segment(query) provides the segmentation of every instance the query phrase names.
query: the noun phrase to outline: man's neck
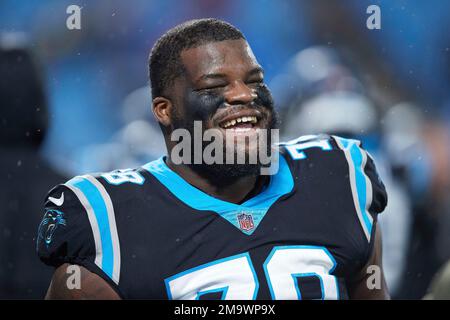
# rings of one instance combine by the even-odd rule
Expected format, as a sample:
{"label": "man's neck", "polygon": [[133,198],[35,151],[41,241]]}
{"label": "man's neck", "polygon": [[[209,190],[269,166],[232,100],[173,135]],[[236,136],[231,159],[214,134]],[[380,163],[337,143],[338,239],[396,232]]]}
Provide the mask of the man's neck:
{"label": "man's neck", "polygon": [[[217,184],[201,175],[188,166],[186,165],[177,165],[172,162],[168,156],[166,159],[166,163],[168,167],[179,175],[190,184],[204,192],[212,196],[221,200],[237,204],[243,202],[246,198],[255,188],[262,189],[264,183],[257,183],[262,181],[257,176],[251,176],[236,178],[235,181],[225,186]],[[260,185],[261,188],[257,187]]]}

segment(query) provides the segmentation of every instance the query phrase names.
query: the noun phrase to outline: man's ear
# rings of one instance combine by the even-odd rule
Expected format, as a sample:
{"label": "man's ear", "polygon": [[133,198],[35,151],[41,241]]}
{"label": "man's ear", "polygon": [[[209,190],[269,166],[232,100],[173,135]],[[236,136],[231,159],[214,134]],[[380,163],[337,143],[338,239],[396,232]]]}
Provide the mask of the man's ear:
{"label": "man's ear", "polygon": [[172,123],[172,115],[174,111],[172,102],[168,99],[163,97],[157,97],[153,99],[152,104],[152,109],[153,113],[156,118],[162,125],[166,127],[171,125]]}

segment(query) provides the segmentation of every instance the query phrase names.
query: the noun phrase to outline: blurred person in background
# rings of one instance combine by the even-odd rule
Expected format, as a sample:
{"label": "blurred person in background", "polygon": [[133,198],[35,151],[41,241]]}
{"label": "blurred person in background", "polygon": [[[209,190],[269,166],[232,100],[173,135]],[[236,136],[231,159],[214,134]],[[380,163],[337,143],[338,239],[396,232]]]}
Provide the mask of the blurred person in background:
{"label": "blurred person in background", "polygon": [[442,148],[444,141],[439,133],[439,127],[433,120],[427,119],[416,104],[404,101],[391,106],[383,118],[383,128],[385,135],[385,149],[389,157],[394,174],[403,181],[412,201],[412,221],[407,256],[407,268],[402,275],[402,284],[397,296],[406,299],[420,299],[426,292],[435,273],[448,258],[448,231],[449,224],[444,222],[448,219],[448,212],[443,205],[445,185],[444,181],[448,179],[448,171],[444,169],[446,161],[442,161]]}
{"label": "blurred person in background", "polygon": [[42,217],[40,209],[47,191],[54,184],[66,179],[56,172],[42,159],[39,151],[46,134],[50,117],[47,111],[47,105],[42,78],[32,54],[26,45],[25,37],[21,34],[0,34],[0,176],[0,298],[17,299],[43,298],[52,273],[40,263],[35,253],[35,241],[36,227]]}

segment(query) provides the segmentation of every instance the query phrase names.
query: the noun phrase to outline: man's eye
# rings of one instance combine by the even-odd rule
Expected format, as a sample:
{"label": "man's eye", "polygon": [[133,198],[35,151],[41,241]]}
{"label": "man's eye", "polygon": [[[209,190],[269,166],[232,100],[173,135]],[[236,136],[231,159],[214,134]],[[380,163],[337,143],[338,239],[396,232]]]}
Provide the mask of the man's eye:
{"label": "man's eye", "polygon": [[217,85],[213,86],[209,86],[204,88],[201,88],[194,91],[201,92],[205,92],[216,91],[224,88],[226,86],[224,85]]}
{"label": "man's eye", "polygon": [[249,80],[245,83],[248,84],[257,84],[255,85],[261,84],[263,83],[263,79],[251,79],[253,80]]}

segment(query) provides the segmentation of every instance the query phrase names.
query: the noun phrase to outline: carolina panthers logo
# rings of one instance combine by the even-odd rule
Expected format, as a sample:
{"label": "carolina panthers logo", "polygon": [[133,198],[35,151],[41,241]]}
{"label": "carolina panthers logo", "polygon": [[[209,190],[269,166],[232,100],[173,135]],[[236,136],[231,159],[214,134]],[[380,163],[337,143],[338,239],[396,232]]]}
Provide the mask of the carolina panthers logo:
{"label": "carolina panthers logo", "polygon": [[39,240],[43,239],[47,247],[51,243],[53,235],[58,226],[61,225],[66,226],[66,220],[64,217],[64,213],[58,210],[47,210],[39,226],[38,234]]}

